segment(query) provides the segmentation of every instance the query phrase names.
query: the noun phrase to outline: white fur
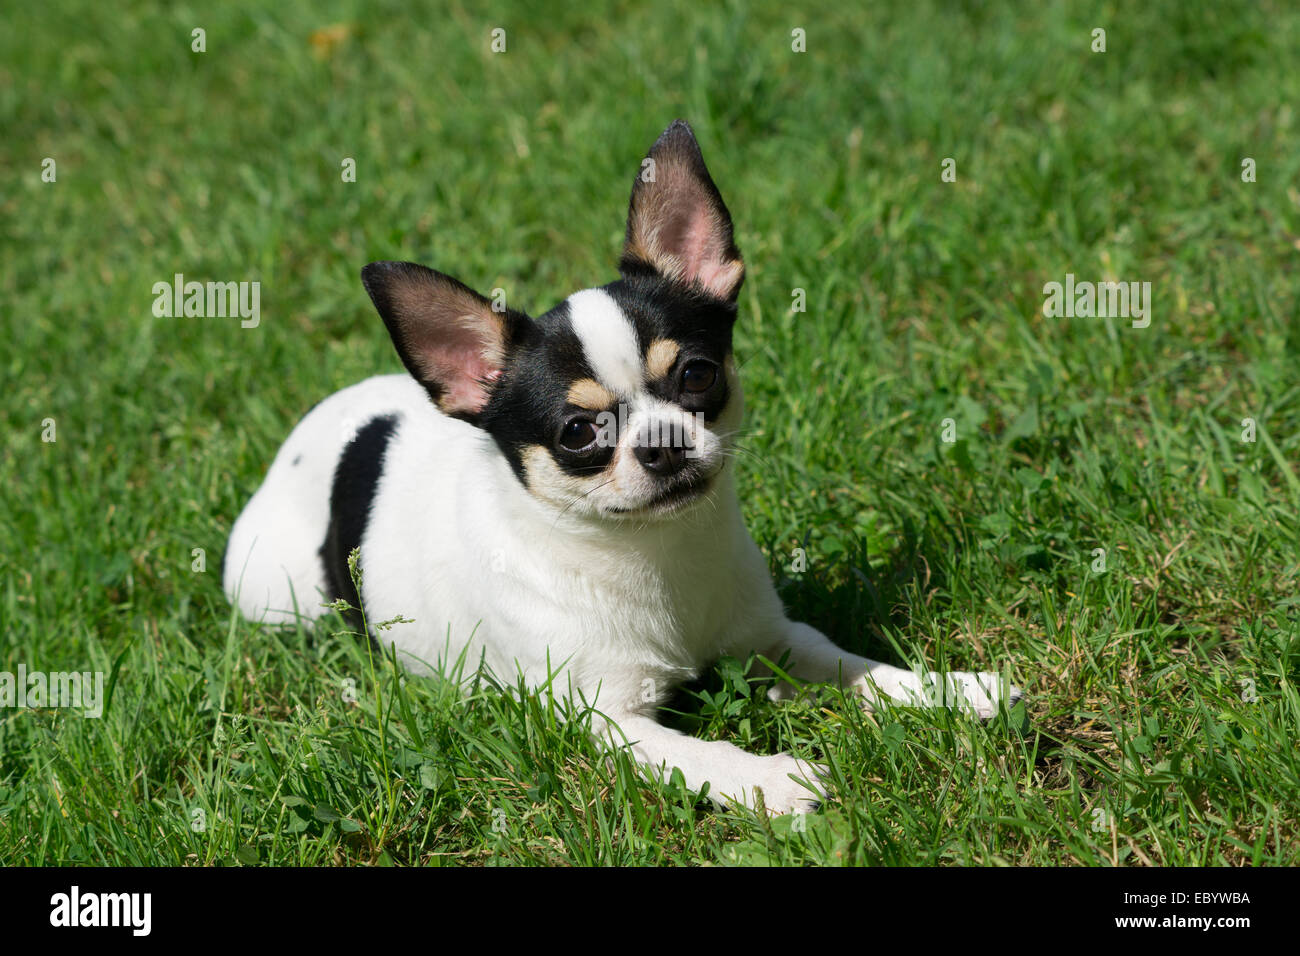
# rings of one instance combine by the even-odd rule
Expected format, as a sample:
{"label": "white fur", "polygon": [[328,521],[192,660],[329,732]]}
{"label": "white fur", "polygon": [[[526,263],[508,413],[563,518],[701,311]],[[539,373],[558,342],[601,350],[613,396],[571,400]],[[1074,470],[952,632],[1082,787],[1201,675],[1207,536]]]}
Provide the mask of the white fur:
{"label": "white fur", "polygon": [[274,459],[264,482],[236,521],[228,541],[223,572],[224,588],[247,618],[280,624],[294,622],[296,606],[305,618],[317,618],[325,579],[319,552],[329,520],[329,504],[335,466],[346,444],[369,419],[398,407],[421,408],[429,404],[426,392],[406,374],[371,379],[343,390],[322,401],[294,428]]}
{"label": "white fur", "polygon": [[[481,658],[506,683],[521,673],[532,688],[549,682],[562,695],[580,695],[602,712],[595,731],[613,745],[631,744],[635,757],[658,776],[680,767],[688,786],[752,807],[759,788],[770,813],[811,809],[824,793],[817,768],[784,755],[757,756],[729,744],[688,738],[656,723],[653,713],[673,688],[725,652],[741,658],[756,650],[774,661],[792,650],[791,676],[812,681],[843,679],[870,706],[883,696],[906,703],[933,704],[929,684],[952,685],[957,702],[987,717],[1014,688],[998,684],[996,675],[922,675],[848,654],[811,627],[788,620],[768,576],[766,561],[746,531],[718,436],[695,433],[718,469],[708,497],[667,518],[613,521],[598,510],[561,507],[584,487],[564,485],[564,473],[532,474],[529,480],[551,482],[542,494],[525,490],[486,433],[438,412],[416,381],[401,375],[372,378],[326,399],[295,428],[232,532],[225,574],[225,589],[248,618],[291,621],[294,599],[305,617],[318,617],[325,584],[318,551],[325,536],[333,470],[350,432],[374,415],[393,414],[400,419],[385,452],[383,472],[361,545],[362,601],[371,623],[401,616],[414,620],[380,633],[414,671],[442,669],[464,656],[471,674]],[[633,422],[675,413],[643,395],[638,359],[630,372],[621,314],[604,292],[578,293],[584,346],[602,380],[634,402]],[[626,481],[614,499],[625,504],[644,492],[628,449],[615,469]],[[734,393],[725,421],[739,414],[742,397],[729,367]]]}
{"label": "white fur", "polygon": [[[624,421],[610,468],[598,475],[578,479],[561,471],[545,452],[530,457],[528,473],[534,492],[543,494],[566,509],[587,515],[638,514],[661,489],[659,483],[648,473],[632,453],[637,445],[653,444],[649,436],[683,435],[695,465],[707,476],[715,476],[725,463],[725,443],[719,435],[677,405],[659,399],[648,391],[648,371],[644,366],[633,323],[605,290],[588,288],[567,298],[571,323],[597,380],[619,399],[618,410]],[[738,413],[743,401],[735,374],[728,368],[731,404]],[[739,418],[724,413],[717,427],[734,428]]]}
{"label": "white fur", "polygon": [[586,289],[573,294],[567,299],[572,327],[582,343],[586,358],[599,379],[620,397],[629,397],[643,385],[643,369],[634,326],[609,294],[601,289]]}

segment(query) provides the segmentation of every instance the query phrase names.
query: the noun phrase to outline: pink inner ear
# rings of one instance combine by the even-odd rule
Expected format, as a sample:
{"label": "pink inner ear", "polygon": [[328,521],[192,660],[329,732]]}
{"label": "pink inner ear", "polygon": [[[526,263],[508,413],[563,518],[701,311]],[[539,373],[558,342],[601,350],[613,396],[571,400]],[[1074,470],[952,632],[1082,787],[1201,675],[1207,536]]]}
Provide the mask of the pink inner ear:
{"label": "pink inner ear", "polygon": [[691,213],[687,228],[682,231],[679,255],[683,264],[685,280],[699,285],[720,298],[729,298],[734,291],[743,267],[738,261],[728,259],[716,233],[717,223],[707,210],[698,208]]}
{"label": "pink inner ear", "polygon": [[724,299],[729,298],[735,287],[737,276],[738,268],[736,263],[716,263],[712,262],[706,264],[700,269],[695,281],[713,294]]}
{"label": "pink inner ear", "polygon": [[681,233],[681,246],[678,253],[683,262],[685,270],[685,278],[689,281],[702,281],[706,272],[710,273],[722,265],[716,240],[713,234],[713,225],[711,218],[704,209],[696,209],[690,215],[687,227]]}
{"label": "pink inner ear", "polygon": [[447,412],[479,413],[487,403],[490,394],[483,384],[493,382],[501,376],[502,370],[486,358],[485,351],[490,347],[480,329],[461,325],[449,325],[439,330],[441,334],[426,344],[423,353],[429,377],[441,385],[440,406]]}

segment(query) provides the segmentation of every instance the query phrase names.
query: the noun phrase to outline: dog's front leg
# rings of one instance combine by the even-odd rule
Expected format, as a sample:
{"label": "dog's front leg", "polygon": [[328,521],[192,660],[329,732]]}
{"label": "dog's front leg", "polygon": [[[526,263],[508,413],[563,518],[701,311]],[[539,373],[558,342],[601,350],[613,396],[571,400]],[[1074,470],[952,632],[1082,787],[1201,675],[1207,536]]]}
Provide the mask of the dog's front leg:
{"label": "dog's front leg", "polygon": [[[755,789],[762,789],[764,805],[769,813],[809,812],[816,809],[825,792],[817,779],[821,768],[784,754],[766,756],[751,754],[727,742],[698,740],[663,726],[650,717],[634,713],[611,715],[596,731],[603,742],[616,748],[629,743],[633,758],[658,780],[667,781],[674,767],[680,770],[688,788],[698,791],[708,782],[710,794],[729,804],[741,804],[754,810],[757,806]],[[806,785],[791,779],[791,775],[805,781]]]}
{"label": "dog's front leg", "polygon": [[[790,657],[787,673],[800,680],[810,682],[838,682],[860,694],[868,706],[874,706],[884,697],[905,705],[969,709],[981,718],[993,717],[1004,701],[1009,708],[1023,695],[995,672],[933,672],[911,671],[858,656],[841,649],[820,632],[807,624],[786,620],[779,636],[770,646],[756,649],[775,664],[788,649]],[[782,680],[768,695],[774,699],[786,699],[794,695],[796,689]]]}

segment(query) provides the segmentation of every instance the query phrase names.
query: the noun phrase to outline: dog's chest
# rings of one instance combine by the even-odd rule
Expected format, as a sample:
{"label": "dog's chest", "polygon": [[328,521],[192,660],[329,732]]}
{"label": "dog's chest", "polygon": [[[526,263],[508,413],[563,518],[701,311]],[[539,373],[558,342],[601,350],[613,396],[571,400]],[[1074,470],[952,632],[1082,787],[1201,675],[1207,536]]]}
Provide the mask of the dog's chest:
{"label": "dog's chest", "polygon": [[719,654],[719,641],[733,612],[733,591],[725,557],[674,551],[557,547],[548,548],[542,543],[525,558],[503,567],[491,568],[492,551],[485,580],[492,583],[491,607],[484,612],[484,641],[505,658],[538,663],[549,653],[553,661],[568,660],[573,671],[596,680],[638,674],[669,683],[689,677]]}
{"label": "dog's chest", "polygon": [[[688,677],[718,655],[720,638],[734,612],[737,509],[721,506],[706,520],[668,528],[630,528],[598,532],[557,524],[552,516],[537,517],[514,478],[465,433],[448,431],[443,443],[412,442],[411,434],[400,434],[393,446],[362,551],[366,566],[365,601],[373,621],[400,615],[416,620],[383,633],[403,652],[428,662],[455,657],[466,648],[472,662],[481,654],[508,679],[519,668],[536,684],[562,665],[585,685],[634,677],[669,683]],[[439,448],[438,463],[429,461],[431,447]]]}

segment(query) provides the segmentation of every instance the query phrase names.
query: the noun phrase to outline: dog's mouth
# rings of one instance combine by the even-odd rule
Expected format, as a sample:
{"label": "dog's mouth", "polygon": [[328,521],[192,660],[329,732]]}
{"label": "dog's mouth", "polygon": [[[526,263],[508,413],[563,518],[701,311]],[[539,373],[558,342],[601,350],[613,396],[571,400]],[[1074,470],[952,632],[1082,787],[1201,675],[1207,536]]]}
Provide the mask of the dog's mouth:
{"label": "dog's mouth", "polygon": [[609,513],[621,516],[643,516],[654,515],[661,516],[673,513],[704,497],[711,485],[714,475],[700,475],[689,479],[677,482],[660,490],[654,496],[635,508],[607,508]]}

